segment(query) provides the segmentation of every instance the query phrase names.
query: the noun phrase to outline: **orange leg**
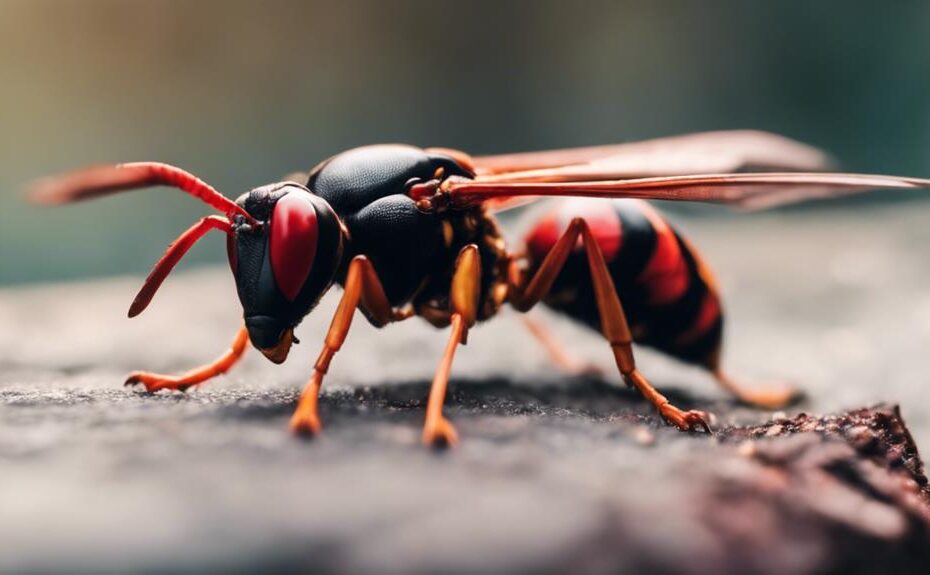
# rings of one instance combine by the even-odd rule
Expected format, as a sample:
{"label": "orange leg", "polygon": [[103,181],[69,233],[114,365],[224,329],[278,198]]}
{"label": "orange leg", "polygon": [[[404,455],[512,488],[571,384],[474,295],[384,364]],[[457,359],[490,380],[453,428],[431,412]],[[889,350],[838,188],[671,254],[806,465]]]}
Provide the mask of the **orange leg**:
{"label": "orange leg", "polygon": [[[721,387],[735,396],[742,402],[746,404],[766,409],[777,409],[791,404],[803,396],[803,392],[789,384],[782,382],[772,384],[764,388],[754,389],[728,374],[720,366],[719,348],[710,358],[706,366]],[[688,247],[695,258],[700,276],[714,292],[720,292],[715,277],[697,251],[689,243]]]}
{"label": "orange leg", "polygon": [[435,373],[428,400],[422,438],[424,444],[432,446],[453,446],[459,441],[455,428],[442,414],[450,372],[455,352],[459,344],[467,341],[468,330],[476,321],[480,284],[480,259],[477,245],[471,244],[462,249],[456,262],[450,294],[451,316],[451,333],[442,359]]}
{"label": "orange leg", "polygon": [[464,334],[465,330],[463,317],[457,313],[453,313],[451,320],[451,333],[443,357],[433,379],[427,405],[425,423],[423,428],[422,437],[424,444],[431,446],[455,446],[458,442],[458,435],[453,425],[442,413],[450,372],[455,352]]}
{"label": "orange leg", "polygon": [[544,348],[553,364],[568,374],[576,375],[603,376],[603,371],[596,365],[577,358],[565,351],[547,327],[543,323],[529,315],[522,315],[521,320],[528,330]]}
{"label": "orange leg", "polygon": [[343,294],[326,336],[323,349],[314,367],[313,373],[302,393],[295,411],[290,421],[290,428],[295,434],[311,436],[320,432],[321,425],[318,415],[318,399],[323,379],[335,354],[342,346],[348,334],[356,308],[361,304],[366,315],[372,323],[379,327],[391,322],[408,318],[413,314],[410,309],[397,310],[392,308],[374,268],[366,256],[356,256],[349,265]]}
{"label": "orange leg", "polygon": [[800,390],[786,383],[779,383],[763,388],[754,388],[747,386],[717,366],[712,371],[713,376],[720,386],[735,396],[741,401],[747,404],[766,409],[777,409],[787,406],[801,398],[803,394]]}
{"label": "orange leg", "polygon": [[142,383],[149,392],[165,389],[184,391],[209,379],[226,372],[239,360],[245,351],[249,340],[247,329],[243,326],[238,332],[229,350],[213,362],[178,376],[165,375],[139,371],[129,374],[124,385],[131,386]]}
{"label": "orange leg", "polygon": [[[632,350],[632,337],[619,299],[601,250],[583,218],[575,218],[547,256],[534,276],[524,287],[519,280],[511,279],[511,301],[518,310],[528,311],[549,292],[554,282],[580,237],[585,248],[594,287],[595,297],[601,320],[601,328],[613,351],[616,363],[625,381],[639,391],[657,410],[665,420],[683,430],[705,429],[710,430],[704,413],[696,410],[684,411],[671,404],[668,399],[655,389],[636,368]],[[513,272],[510,278],[518,278],[520,274]]]}

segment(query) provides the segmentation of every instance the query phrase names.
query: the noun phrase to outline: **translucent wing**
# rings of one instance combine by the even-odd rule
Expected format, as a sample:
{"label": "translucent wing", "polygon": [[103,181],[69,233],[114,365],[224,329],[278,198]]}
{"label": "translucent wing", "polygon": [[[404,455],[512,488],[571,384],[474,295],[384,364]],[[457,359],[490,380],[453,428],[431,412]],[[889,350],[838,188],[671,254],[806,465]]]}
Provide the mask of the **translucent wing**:
{"label": "translucent wing", "polygon": [[620,179],[757,170],[792,171],[819,171],[828,168],[831,162],[825,153],[815,148],[779,135],[760,131],[737,130],[699,133],[614,145],[477,157],[473,161],[478,179],[500,181],[577,181],[595,179]]}
{"label": "translucent wing", "polygon": [[746,209],[760,209],[812,199],[830,198],[879,189],[913,189],[930,187],[930,180],[904,177],[841,173],[816,173],[773,173],[712,174],[595,181],[537,182],[488,181],[459,178],[447,180],[443,187],[452,206],[462,208],[479,205],[501,206],[526,197],[534,198],[558,196],[570,196],[711,202],[727,204]]}

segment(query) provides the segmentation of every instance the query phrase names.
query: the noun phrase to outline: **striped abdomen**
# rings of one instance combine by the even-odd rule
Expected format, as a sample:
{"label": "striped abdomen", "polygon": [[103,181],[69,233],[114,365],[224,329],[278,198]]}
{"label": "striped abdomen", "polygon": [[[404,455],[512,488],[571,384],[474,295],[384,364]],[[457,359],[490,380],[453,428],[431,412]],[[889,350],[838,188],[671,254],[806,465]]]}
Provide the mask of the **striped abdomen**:
{"label": "striped abdomen", "polygon": [[[537,268],[573,218],[582,217],[587,222],[605,257],[635,341],[653,347],[682,360],[712,368],[716,367],[722,335],[722,315],[719,297],[712,275],[695,251],[654,208],[640,200],[600,200],[575,199],[565,201],[537,222],[525,237],[531,273]],[[601,328],[586,257],[579,243],[544,302],[554,309],[565,313],[596,329]]]}

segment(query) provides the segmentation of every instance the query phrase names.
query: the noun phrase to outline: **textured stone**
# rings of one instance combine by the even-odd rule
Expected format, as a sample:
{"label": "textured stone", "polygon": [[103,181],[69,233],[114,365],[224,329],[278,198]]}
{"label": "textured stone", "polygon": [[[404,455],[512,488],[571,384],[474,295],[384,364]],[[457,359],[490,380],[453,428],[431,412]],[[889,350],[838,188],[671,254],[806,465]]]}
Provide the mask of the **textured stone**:
{"label": "textured stone", "polygon": [[[918,445],[930,440],[930,406],[926,392],[930,274],[919,248],[930,238],[918,216],[876,210],[867,222],[844,216],[829,221],[800,213],[790,226],[774,216],[686,222],[721,273],[732,319],[727,357],[738,371],[794,377],[808,393],[808,402],[777,415],[737,407],[702,374],[645,351],[638,356],[644,372],[677,403],[714,412],[716,436],[681,434],[659,425],[648,406],[608,370],[605,378],[566,378],[552,369],[510,314],[477,329],[457,357],[447,410],[464,440],[458,450],[437,453],[421,448],[418,435],[428,384],[445,337],[417,320],[376,331],[359,320],[333,367],[322,402],[324,436],[307,444],[287,436],[286,424],[336,301],[330,296],[298,331],[303,342],[284,366],[274,368],[254,352],[230,375],[189,393],[148,395],[121,387],[122,376],[131,369],[182,370],[219,353],[237,328],[235,295],[226,270],[187,272],[171,278],[141,319],[123,319],[138,278],[0,290],[0,571],[244,570],[273,567],[343,572],[648,571],[684,573],[801,573],[919,567],[929,558],[927,484],[914,444],[895,407],[857,408],[885,400],[900,404]],[[546,317],[573,352],[609,367],[609,351],[596,337],[555,317]],[[857,233],[843,241],[834,238],[854,225]]]}

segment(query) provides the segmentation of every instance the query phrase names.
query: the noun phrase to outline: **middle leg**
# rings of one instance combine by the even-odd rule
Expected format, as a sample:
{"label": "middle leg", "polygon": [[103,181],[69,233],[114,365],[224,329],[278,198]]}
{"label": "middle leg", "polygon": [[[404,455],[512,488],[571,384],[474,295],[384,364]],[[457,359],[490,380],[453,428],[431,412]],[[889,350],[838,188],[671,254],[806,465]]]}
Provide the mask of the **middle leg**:
{"label": "middle leg", "polygon": [[432,446],[450,446],[457,444],[458,438],[455,428],[442,413],[452,362],[458,345],[466,342],[469,328],[476,322],[480,287],[480,256],[476,244],[469,244],[462,249],[456,261],[450,293],[451,321],[451,331],[443,357],[434,376],[427,403],[426,414],[422,437],[424,444]]}
{"label": "middle leg", "polygon": [[563,349],[562,345],[553,335],[545,324],[528,314],[523,314],[521,318],[523,324],[530,333],[543,347],[552,363],[568,375],[580,376],[603,376],[604,372],[598,365],[576,357]]}

